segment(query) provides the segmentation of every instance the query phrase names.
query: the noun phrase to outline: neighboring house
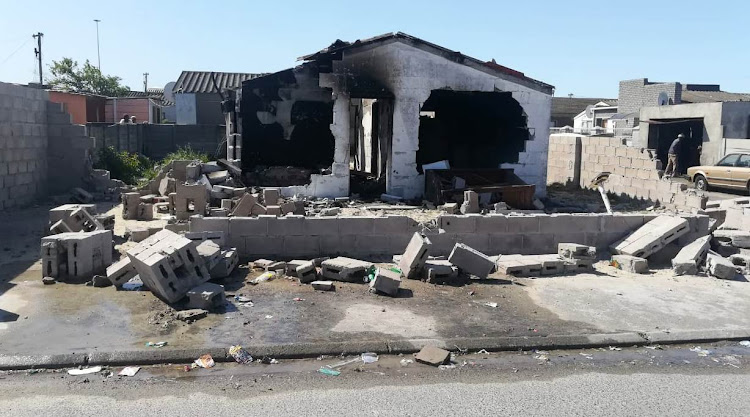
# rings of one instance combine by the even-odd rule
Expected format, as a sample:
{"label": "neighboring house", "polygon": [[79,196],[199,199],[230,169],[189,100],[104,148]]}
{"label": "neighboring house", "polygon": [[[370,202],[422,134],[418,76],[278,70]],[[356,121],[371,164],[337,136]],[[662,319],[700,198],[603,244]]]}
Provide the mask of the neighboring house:
{"label": "neighboring house", "polygon": [[117,97],[107,98],[106,107],[106,116],[105,121],[109,123],[117,123],[125,114],[136,117],[136,122],[141,123],[145,122],[157,124],[163,122],[165,118],[164,114],[165,110],[174,105],[164,99],[163,89],[150,89],[146,92],[140,91],[131,91],[123,97]]}
{"label": "neighboring house", "polygon": [[591,105],[587,106],[587,108],[575,116],[573,126],[573,133],[589,134],[614,133],[614,124],[609,120],[618,112],[618,106],[601,101]]}
{"label": "neighboring house", "polygon": [[682,132],[686,137],[679,163],[680,170],[684,173],[689,166],[714,164],[729,152],[750,151],[750,94],[722,92],[719,85],[708,85],[669,83],[652,83],[645,79],[620,82],[620,107],[624,105],[631,110],[637,110],[640,134],[633,137],[633,146],[656,149],[658,158],[665,164],[668,149],[674,139]]}
{"label": "neighboring house", "polygon": [[176,113],[176,124],[225,124],[221,103],[222,99],[220,93],[228,89],[235,89],[241,87],[243,81],[255,78],[263,74],[243,73],[234,73],[203,71],[183,71],[174,85],[173,89]]}
{"label": "neighboring house", "polygon": [[[495,62],[480,60],[400,32],[349,42],[337,41],[321,51],[299,58],[303,63],[296,67],[243,82],[236,115],[230,115],[241,129],[231,130],[228,152],[240,145],[242,171],[249,175],[276,170],[279,175],[264,177],[267,183],[282,187],[282,194],[338,197],[350,195],[350,175],[368,179],[374,187],[382,185],[387,194],[409,199],[422,196],[426,190],[423,165],[446,160],[452,169],[483,170],[513,169],[515,174],[528,184],[535,184],[537,195],[545,195],[546,167],[553,87]],[[307,172],[300,182],[287,179],[299,172]]]}
{"label": "neighboring house", "polygon": [[68,92],[55,90],[48,90],[50,102],[59,103],[63,105],[64,111],[70,114],[74,124],[85,124],[91,122],[105,122],[105,105],[107,97],[93,94]]}
{"label": "neighboring house", "polygon": [[589,107],[601,102],[606,103],[611,106],[617,106],[617,99],[599,98],[560,97],[552,97],[551,126],[559,128],[567,126],[571,127],[574,126],[574,118]]}

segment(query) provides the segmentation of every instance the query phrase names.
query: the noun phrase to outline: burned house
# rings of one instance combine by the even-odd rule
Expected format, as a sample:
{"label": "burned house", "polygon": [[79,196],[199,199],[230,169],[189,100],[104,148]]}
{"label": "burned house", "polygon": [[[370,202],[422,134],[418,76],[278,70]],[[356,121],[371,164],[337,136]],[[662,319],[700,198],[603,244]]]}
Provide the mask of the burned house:
{"label": "burned house", "polygon": [[245,81],[235,93],[235,105],[228,108],[228,158],[240,166],[249,184],[281,187],[284,195],[297,194],[320,197],[348,196],[353,190],[356,179],[364,179],[382,187],[381,192],[404,198],[421,197],[426,189],[423,165],[441,161],[456,169],[510,169],[526,183],[536,185],[536,194],[544,194],[551,105],[552,86],[491,61],[481,61],[402,33],[393,33],[351,43],[339,41],[320,51],[300,58],[303,63],[297,67]]}

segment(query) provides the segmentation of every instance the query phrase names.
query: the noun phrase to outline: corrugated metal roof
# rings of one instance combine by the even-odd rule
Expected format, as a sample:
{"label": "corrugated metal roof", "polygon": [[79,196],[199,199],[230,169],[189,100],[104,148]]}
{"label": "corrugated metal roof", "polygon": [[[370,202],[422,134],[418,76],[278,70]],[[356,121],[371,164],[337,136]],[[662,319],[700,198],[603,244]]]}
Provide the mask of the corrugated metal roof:
{"label": "corrugated metal roof", "polygon": [[241,87],[243,81],[259,77],[265,74],[247,73],[234,73],[203,71],[183,71],[176,82],[172,92],[179,93],[216,93],[217,91],[212,80],[212,74],[220,90],[235,88]]}
{"label": "corrugated metal roof", "polygon": [[686,103],[700,103],[721,102],[750,101],[750,94],[735,93],[720,91],[698,91],[682,90],[681,102]]}

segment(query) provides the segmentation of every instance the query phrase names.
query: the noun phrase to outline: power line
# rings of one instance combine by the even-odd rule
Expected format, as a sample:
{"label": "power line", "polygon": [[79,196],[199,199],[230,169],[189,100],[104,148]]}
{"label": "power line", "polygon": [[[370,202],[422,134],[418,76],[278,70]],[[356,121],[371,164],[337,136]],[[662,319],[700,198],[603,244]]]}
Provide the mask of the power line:
{"label": "power line", "polygon": [[20,50],[30,42],[32,38],[28,38],[15,50],[3,60],[0,64],[1,65],[5,64],[5,62],[6,62]]}

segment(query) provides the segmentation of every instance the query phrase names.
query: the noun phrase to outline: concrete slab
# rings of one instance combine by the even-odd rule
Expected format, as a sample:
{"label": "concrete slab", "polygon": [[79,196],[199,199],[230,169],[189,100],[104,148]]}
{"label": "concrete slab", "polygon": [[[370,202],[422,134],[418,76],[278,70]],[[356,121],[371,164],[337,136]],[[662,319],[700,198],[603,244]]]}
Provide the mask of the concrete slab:
{"label": "concrete slab", "polygon": [[659,216],[635,231],[622,240],[614,244],[611,249],[617,254],[623,254],[646,258],[690,231],[689,225],[687,220],[683,218],[674,216]]}

